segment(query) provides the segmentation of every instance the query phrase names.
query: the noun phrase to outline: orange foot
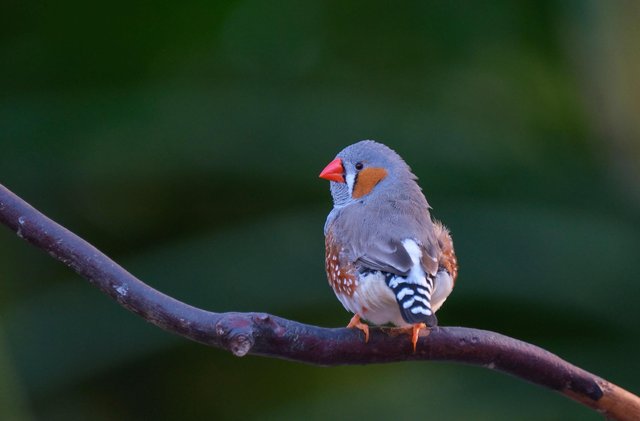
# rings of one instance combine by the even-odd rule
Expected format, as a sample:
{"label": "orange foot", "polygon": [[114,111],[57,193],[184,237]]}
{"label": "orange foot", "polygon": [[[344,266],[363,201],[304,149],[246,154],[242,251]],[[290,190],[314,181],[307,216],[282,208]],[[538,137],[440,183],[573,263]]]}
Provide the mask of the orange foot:
{"label": "orange foot", "polygon": [[422,328],[427,329],[427,337],[430,332],[427,327],[428,326],[424,323],[419,323],[412,325],[411,329],[412,339],[413,350],[414,354],[416,352],[417,342],[419,337],[419,333]]}
{"label": "orange foot", "polygon": [[356,314],[352,317],[352,318],[347,326],[347,328],[355,328],[359,329],[364,332],[365,338],[365,342],[368,342],[369,338],[369,326],[366,324],[361,322],[360,315]]}

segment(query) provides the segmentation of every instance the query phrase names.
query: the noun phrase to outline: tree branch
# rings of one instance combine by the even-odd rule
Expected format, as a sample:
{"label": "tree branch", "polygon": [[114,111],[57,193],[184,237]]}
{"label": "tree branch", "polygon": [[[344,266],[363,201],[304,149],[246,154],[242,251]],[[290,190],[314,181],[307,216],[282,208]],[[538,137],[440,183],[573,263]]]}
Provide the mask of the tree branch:
{"label": "tree branch", "polygon": [[165,330],[204,344],[228,350],[238,357],[249,354],[273,357],[325,366],[380,363],[413,360],[456,361],[502,371],[559,392],[614,419],[623,420],[640,420],[640,398],[625,390],[563,360],[551,353],[536,346],[493,332],[461,327],[439,327],[420,337],[417,352],[413,353],[409,335],[396,335],[394,329],[372,329],[369,343],[364,343],[361,332],[354,329],[337,328],[329,329],[304,324],[263,313],[216,313],[199,309],[174,299],[150,287],[132,275],[89,243],[43,215],[0,184],[0,221],[22,238],[71,268],[124,307]]}

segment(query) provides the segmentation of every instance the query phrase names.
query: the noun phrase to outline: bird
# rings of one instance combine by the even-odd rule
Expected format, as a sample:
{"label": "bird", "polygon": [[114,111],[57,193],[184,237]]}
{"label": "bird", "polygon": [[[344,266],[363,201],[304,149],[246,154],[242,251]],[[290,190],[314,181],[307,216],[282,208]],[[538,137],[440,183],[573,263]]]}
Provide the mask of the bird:
{"label": "bird", "polygon": [[421,329],[427,329],[427,335],[437,324],[436,313],[452,291],[458,274],[458,264],[450,232],[443,224],[431,217],[429,204],[408,164],[393,150],[384,144],[371,140],[363,140],[346,147],[321,171],[319,177],[330,181],[330,189],[333,205],[324,225],[325,243],[325,265],[328,281],[338,299],[347,310],[354,314],[347,327],[360,329],[364,334],[365,344],[369,339],[369,325],[398,327],[410,334],[414,354]]}

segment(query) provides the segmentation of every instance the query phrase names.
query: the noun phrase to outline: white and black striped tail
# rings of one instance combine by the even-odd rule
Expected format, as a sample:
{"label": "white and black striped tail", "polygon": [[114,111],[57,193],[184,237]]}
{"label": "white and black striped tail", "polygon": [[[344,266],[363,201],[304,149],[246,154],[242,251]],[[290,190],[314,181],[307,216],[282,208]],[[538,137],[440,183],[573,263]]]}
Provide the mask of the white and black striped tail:
{"label": "white and black striped tail", "polygon": [[437,325],[437,319],[431,307],[431,297],[433,292],[434,278],[428,275],[425,282],[421,283],[409,282],[406,277],[388,273],[385,273],[386,284],[391,288],[399,305],[401,314],[404,321],[411,324],[424,323],[428,326],[432,327]]}

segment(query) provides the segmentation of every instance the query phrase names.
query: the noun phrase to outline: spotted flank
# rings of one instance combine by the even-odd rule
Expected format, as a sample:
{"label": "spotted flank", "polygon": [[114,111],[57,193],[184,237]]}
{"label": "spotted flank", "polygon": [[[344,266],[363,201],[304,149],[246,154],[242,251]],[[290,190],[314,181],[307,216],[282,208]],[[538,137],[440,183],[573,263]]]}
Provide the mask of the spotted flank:
{"label": "spotted flank", "polygon": [[437,320],[431,306],[431,298],[433,291],[433,277],[429,276],[421,279],[425,282],[417,283],[408,281],[408,277],[406,277],[384,272],[386,284],[390,287],[394,294],[398,303],[401,315],[405,322],[412,324],[419,323],[425,323],[429,326],[433,326],[437,325]]}
{"label": "spotted flank", "polygon": [[336,294],[343,294],[351,297],[358,285],[358,281],[352,272],[352,264],[342,265],[339,258],[340,246],[334,242],[331,232],[328,232],[326,238],[325,246],[326,250],[325,261],[325,266],[329,282]]}

